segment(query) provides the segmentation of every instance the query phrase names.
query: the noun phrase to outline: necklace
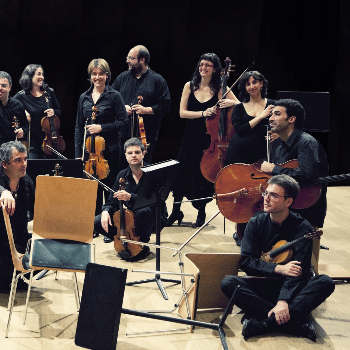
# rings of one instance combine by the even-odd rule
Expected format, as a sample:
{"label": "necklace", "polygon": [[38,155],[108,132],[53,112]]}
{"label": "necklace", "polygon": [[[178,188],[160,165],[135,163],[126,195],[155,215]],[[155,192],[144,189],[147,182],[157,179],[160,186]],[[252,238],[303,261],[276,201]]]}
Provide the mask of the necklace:
{"label": "necklace", "polygon": [[16,200],[18,196],[17,191],[18,193],[19,184],[18,182],[16,189],[13,191],[11,189],[11,193],[14,199]]}

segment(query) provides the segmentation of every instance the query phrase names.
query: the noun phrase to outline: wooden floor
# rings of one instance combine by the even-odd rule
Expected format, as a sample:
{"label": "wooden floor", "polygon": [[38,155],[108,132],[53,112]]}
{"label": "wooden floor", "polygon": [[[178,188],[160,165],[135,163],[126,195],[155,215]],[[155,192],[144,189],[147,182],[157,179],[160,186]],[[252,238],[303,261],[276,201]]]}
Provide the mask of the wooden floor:
{"label": "wooden floor", "polygon": [[[26,292],[18,292],[9,337],[5,340],[5,332],[8,316],[7,305],[9,294],[0,294],[0,350],[47,349],[61,350],[80,349],[74,342],[78,315],[73,290],[71,273],[59,273],[59,280],[55,282],[53,274],[34,282],[26,325],[22,325],[22,321]],[[229,349],[299,349],[349,349],[350,339],[350,283],[337,283],[335,291],[328,300],[313,312],[318,336],[316,344],[303,338],[278,334],[245,340],[241,337],[240,309],[235,306],[224,327]],[[223,349],[217,331],[197,327],[193,334],[183,325],[122,314],[120,323],[117,349],[208,350]],[[330,249],[320,251],[320,269],[335,275],[341,273],[350,275],[350,245],[349,241],[350,231],[350,187],[330,187],[328,193],[328,211],[321,243]],[[136,286],[127,286],[124,295],[123,308],[142,310],[173,310],[181,294],[180,286],[163,283],[170,300],[164,300],[156,284],[153,282]],[[234,223],[226,221],[226,235],[223,231],[225,221],[220,213],[209,225],[184,247],[183,252],[240,252],[232,238]],[[94,240],[96,245],[96,263],[129,269],[127,281],[135,281],[155,277],[142,272],[132,272],[132,270],[155,271],[155,249],[151,248],[152,254],[142,261],[135,263],[122,262],[117,256],[112,243],[105,244],[101,236]],[[190,225],[196,220],[196,210],[187,202],[182,207],[186,217],[180,226],[175,225],[162,231],[161,236],[161,245],[178,248],[196,231]],[[161,250],[161,271],[179,272],[178,257],[171,257],[173,251]],[[214,323],[218,323],[222,312],[198,312],[197,320]],[[207,208],[207,219],[219,210],[213,201]],[[83,286],[84,274],[79,274],[79,286]],[[144,334],[125,335],[135,332],[149,332]],[[172,198],[167,203],[170,212]],[[156,242],[153,234],[150,242]],[[176,316],[177,308],[172,314]],[[171,331],[176,328],[181,330]]]}

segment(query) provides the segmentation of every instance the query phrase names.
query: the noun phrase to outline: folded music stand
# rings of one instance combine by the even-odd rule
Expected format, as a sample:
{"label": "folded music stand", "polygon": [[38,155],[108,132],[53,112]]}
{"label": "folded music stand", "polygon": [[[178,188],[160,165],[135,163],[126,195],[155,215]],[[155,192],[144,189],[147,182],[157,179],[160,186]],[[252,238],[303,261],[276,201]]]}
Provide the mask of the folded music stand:
{"label": "folded music stand", "polygon": [[[160,245],[161,217],[161,210],[162,202],[165,202],[169,194],[179,166],[179,161],[174,160],[167,161],[147,166],[142,169],[144,173],[137,193],[137,197],[133,206],[132,211],[153,205],[156,205],[156,225],[155,229],[156,237],[156,245]],[[154,279],[150,279],[133,282],[129,282],[125,285],[131,285],[152,282],[156,282],[165,300],[169,300],[164,288],[159,274],[156,274]],[[160,271],[160,248],[156,247],[156,271]],[[181,282],[176,280],[163,279],[163,281],[177,283]]]}

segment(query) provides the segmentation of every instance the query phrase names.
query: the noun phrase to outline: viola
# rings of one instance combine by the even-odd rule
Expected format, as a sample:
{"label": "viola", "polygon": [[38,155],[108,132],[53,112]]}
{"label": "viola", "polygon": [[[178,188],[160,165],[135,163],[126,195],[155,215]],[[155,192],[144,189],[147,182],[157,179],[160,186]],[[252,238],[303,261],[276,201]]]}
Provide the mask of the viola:
{"label": "viola", "polygon": [[[226,155],[226,151],[230,140],[234,133],[234,128],[231,122],[231,118],[234,106],[229,108],[218,109],[217,113],[210,117],[206,118],[206,124],[207,132],[211,137],[211,141],[208,149],[204,151],[200,165],[202,175],[209,181],[214,183],[217,175],[224,166],[224,163]],[[225,63],[226,65],[222,80],[223,80],[221,96],[220,96],[219,100],[224,99],[228,91],[227,90],[227,82],[230,72],[234,71],[232,67],[230,58],[226,58]]]}
{"label": "viola", "polygon": [[[131,211],[123,208],[123,201],[119,201],[119,211],[116,211],[113,216],[113,220],[114,224],[117,228],[117,234],[114,238],[114,246],[115,250],[119,253],[128,253],[132,257],[136,256],[142,251],[143,247],[142,245],[130,243],[122,242],[121,238],[134,241],[140,241],[140,238],[136,234],[135,214]],[[125,187],[125,179],[121,178],[119,181],[119,190],[123,190]]]}
{"label": "viola", "polygon": [[[46,146],[48,145],[62,153],[65,149],[66,145],[63,137],[59,135],[60,123],[60,118],[55,115],[50,117],[46,116],[42,118],[41,122],[42,130],[46,133],[45,138],[43,141],[42,147],[44,152],[49,155],[52,155],[52,151]],[[50,99],[46,90],[43,95],[48,106],[48,108],[51,108]]]}
{"label": "viola", "polygon": [[306,239],[310,239],[314,237],[319,237],[323,234],[322,230],[317,230],[310,233],[308,233],[290,242],[284,241],[286,240],[281,240],[274,245],[270,251],[261,255],[260,259],[266,262],[270,262],[283,265],[288,263],[292,259],[293,253],[292,249],[289,249],[301,241]]}
{"label": "viola", "polygon": [[[227,166],[220,171],[215,182],[215,196],[220,211],[225,218],[236,223],[246,223],[258,211],[263,210],[263,199],[262,194],[268,186],[267,182],[273,175],[260,171],[261,161],[251,165],[243,164],[232,164]],[[299,209],[304,209],[312,206],[318,201],[321,195],[322,185],[316,183],[309,186],[301,188],[297,198],[293,203],[292,208]],[[299,165],[297,160],[292,160],[280,165],[285,168],[297,168]]]}
{"label": "viola", "polygon": [[[20,124],[16,116],[13,116],[13,122],[11,124],[14,129],[14,131],[17,131],[19,128]],[[28,144],[23,138],[19,139],[18,138],[16,133],[16,141],[20,141],[26,148],[28,152],[29,148],[29,145]]]}
{"label": "viola", "polygon": [[[131,129],[132,127],[132,132],[131,136],[133,137],[133,136],[140,138],[144,146],[146,151],[150,144],[148,142],[147,144],[146,133],[143,119],[144,118],[139,115],[137,117],[137,124],[135,136],[134,133],[134,131],[135,119],[133,114],[133,119]],[[140,94],[138,97],[138,105],[141,105],[143,98]]]}
{"label": "viola", "polygon": [[[103,137],[92,134],[87,138],[86,143],[86,149],[89,154],[89,158],[85,164],[85,171],[90,174],[96,176],[101,180],[107,177],[109,173],[109,167],[108,163],[106,159],[104,159],[103,152],[105,149],[105,141]],[[91,117],[92,123],[95,123],[98,110],[97,106],[92,106],[92,115]]]}

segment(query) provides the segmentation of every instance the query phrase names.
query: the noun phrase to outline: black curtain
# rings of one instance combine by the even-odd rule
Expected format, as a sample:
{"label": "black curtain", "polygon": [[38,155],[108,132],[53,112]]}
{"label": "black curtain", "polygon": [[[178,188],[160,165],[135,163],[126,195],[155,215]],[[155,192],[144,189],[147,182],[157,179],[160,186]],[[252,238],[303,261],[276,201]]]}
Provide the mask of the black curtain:
{"label": "black curtain", "polygon": [[21,89],[18,81],[25,66],[31,63],[41,64],[45,71],[45,80],[55,91],[62,109],[60,134],[65,138],[67,145],[65,155],[69,158],[74,158],[74,132],[77,102],[80,94],[88,89],[89,85],[86,68],[92,59],[100,57],[107,60],[111,68],[113,81],[115,77],[127,68],[125,58],[129,50],[137,44],[144,44],[151,53],[150,67],[166,79],[170,89],[172,101],[170,114],[163,119],[159,141],[154,154],[154,162],[176,158],[186,121],[180,119],[178,114],[180,98],[184,84],[189,81],[201,54],[214,51],[223,61],[229,56],[236,68],[229,81],[230,86],[251,62],[255,61],[254,69],[262,72],[269,81],[269,97],[275,98],[277,91],[298,91],[331,92],[330,132],[324,133],[314,133],[315,137],[322,143],[328,154],[331,175],[350,172],[349,149],[347,102],[350,96],[350,74],[348,69],[350,41],[349,2],[345,0],[309,1],[295,1],[291,2],[254,0],[234,1],[221,0],[210,2],[180,0],[176,2],[155,1],[151,2],[116,0],[91,1],[75,0],[40,0],[34,1],[0,0],[1,47],[0,69],[8,72],[13,78],[12,96]]}

